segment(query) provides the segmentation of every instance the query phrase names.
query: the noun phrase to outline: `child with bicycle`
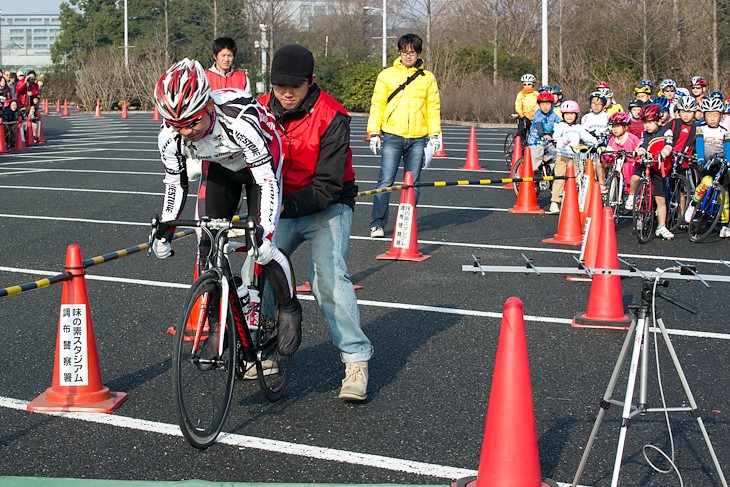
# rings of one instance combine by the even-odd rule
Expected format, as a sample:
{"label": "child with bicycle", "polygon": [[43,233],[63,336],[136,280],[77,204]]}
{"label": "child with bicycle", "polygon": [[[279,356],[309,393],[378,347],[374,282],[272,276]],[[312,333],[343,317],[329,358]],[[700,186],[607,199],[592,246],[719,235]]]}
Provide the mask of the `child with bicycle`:
{"label": "child with bicycle", "polygon": [[526,73],[521,78],[521,82],[523,87],[516,97],[514,106],[518,117],[518,124],[517,135],[524,141],[531,128],[531,124],[535,114],[537,106],[537,98],[538,94],[535,90],[536,77],[532,74]]}
{"label": "child with bicycle", "polygon": [[641,109],[645,104],[644,102],[638,99],[635,99],[630,102],[628,106],[631,117],[630,123],[627,130],[641,140],[643,133],[643,123],[640,118],[640,113]]}
{"label": "child with bicycle", "polygon": [[[666,207],[665,186],[666,167],[663,163],[660,152],[664,148],[665,140],[664,134],[659,124],[661,113],[658,105],[651,103],[644,106],[641,111],[640,116],[644,124],[644,132],[640,146],[636,150],[637,156],[644,157],[648,155],[653,157],[650,170],[652,194],[656,203],[656,210],[658,226],[655,232],[656,236],[666,240],[674,239],[674,235],[666,226],[667,211]],[[630,179],[630,193],[625,205],[626,210],[634,210],[634,197],[640,180],[644,173],[645,167],[639,163]]]}
{"label": "child with bicycle", "polygon": [[537,100],[539,108],[535,113],[527,140],[528,145],[531,153],[533,170],[536,170],[539,166],[546,154],[552,151],[551,145],[553,138],[554,126],[562,120],[554,113],[553,106],[553,95],[548,91],[543,91],[538,95]]}
{"label": "child with bicycle", "polygon": [[604,139],[608,133],[608,125],[609,115],[603,111],[607,101],[606,97],[600,91],[596,91],[589,94],[588,99],[590,103],[590,111],[582,117],[581,122],[582,127],[588,131],[592,135],[600,141]]}
{"label": "child with bicycle", "polygon": [[[698,204],[712,184],[718,169],[716,155],[726,158],[730,157],[730,132],[720,125],[720,120],[724,104],[721,98],[705,98],[700,107],[704,117],[704,122],[698,129],[695,148],[699,165],[702,169],[700,175],[700,182],[695,190],[684,216],[687,223],[691,222]],[[730,220],[730,215],[728,197],[724,201],[724,205],[720,220],[721,226],[719,234],[720,238],[730,238],[730,228],[728,224]],[[730,190],[730,179],[726,171],[720,180],[726,191]]]}
{"label": "child with bicycle", "polygon": [[[557,155],[554,171],[554,176],[561,176],[565,175],[568,162],[570,162],[575,155],[573,147],[583,144],[590,146],[595,146],[598,142],[578,121],[580,110],[578,102],[573,100],[567,100],[561,104],[560,108],[563,121],[556,124],[554,131],[554,139],[556,143]],[[556,214],[560,212],[559,204],[561,203],[565,180],[554,180],[552,187],[551,201],[549,209],[547,213],[552,214]]]}
{"label": "child with bicycle", "polygon": [[[624,151],[627,153],[632,153],[639,147],[641,140],[636,136],[629,132],[628,128],[631,121],[631,117],[628,113],[622,112],[617,112],[612,115],[609,120],[609,124],[612,134],[607,143],[607,149],[609,152],[601,154],[600,163],[597,167],[597,174],[602,193],[606,193],[609,189],[605,187],[606,173],[612,169],[616,161],[616,156],[615,152]],[[629,181],[635,169],[634,156],[627,156],[621,170],[625,181]]]}

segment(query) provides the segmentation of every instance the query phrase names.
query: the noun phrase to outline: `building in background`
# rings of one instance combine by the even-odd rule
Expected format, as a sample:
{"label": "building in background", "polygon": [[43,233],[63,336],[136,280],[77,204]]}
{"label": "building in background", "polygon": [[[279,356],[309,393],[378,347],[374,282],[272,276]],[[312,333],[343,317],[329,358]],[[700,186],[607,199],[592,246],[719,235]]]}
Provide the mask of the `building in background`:
{"label": "building in background", "polygon": [[22,70],[34,69],[40,73],[47,70],[52,65],[50,47],[59,38],[61,31],[60,19],[58,14],[2,14],[0,9],[0,65],[3,69]]}

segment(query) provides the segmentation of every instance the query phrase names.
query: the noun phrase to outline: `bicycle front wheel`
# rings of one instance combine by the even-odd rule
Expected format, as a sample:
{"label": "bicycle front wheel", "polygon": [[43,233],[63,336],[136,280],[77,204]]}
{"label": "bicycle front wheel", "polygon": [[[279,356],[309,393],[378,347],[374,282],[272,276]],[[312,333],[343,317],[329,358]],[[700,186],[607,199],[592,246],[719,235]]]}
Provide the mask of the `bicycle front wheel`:
{"label": "bicycle front wheel", "polygon": [[[183,436],[194,447],[204,449],[213,444],[224,424],[232,398],[235,370],[235,361],[237,344],[230,300],[224,328],[220,327],[221,297],[222,288],[220,278],[216,273],[208,271],[202,274],[193,284],[187,295],[187,304],[181,321],[177,326],[173,349],[172,364],[172,386],[174,407]],[[223,351],[219,354],[219,343],[223,339]]]}
{"label": "bicycle front wheel", "polygon": [[[511,171],[510,176],[511,179],[521,178],[522,165],[524,164],[524,157],[516,161],[514,166]],[[519,187],[521,183],[517,182],[513,182],[513,188],[516,196],[520,195],[519,194]],[[539,186],[537,183],[533,183],[535,188],[536,196],[539,194]]]}
{"label": "bicycle front wheel", "polygon": [[607,179],[605,184],[608,189],[607,193],[605,195],[605,205],[610,207],[613,211],[614,223],[617,224],[622,207],[622,182],[619,173],[612,170]]}
{"label": "bicycle front wheel", "polygon": [[672,232],[676,231],[684,221],[684,211],[691,197],[690,192],[689,185],[686,178],[682,175],[674,174],[668,179],[668,187],[669,191],[666,197],[666,206],[667,210],[666,221],[666,227]]}
{"label": "bicycle front wheel", "polygon": [[637,187],[634,205],[633,220],[634,228],[637,233],[637,238],[640,243],[647,243],[651,238],[653,234],[654,207],[653,202],[653,197],[651,193],[651,188],[649,181],[642,179]]}
{"label": "bicycle front wheel", "polygon": [[713,230],[720,218],[727,193],[721,185],[717,184],[713,184],[700,202],[689,225],[688,231],[689,237],[692,242],[699,242],[706,238]]}
{"label": "bicycle front wheel", "polygon": [[515,133],[509,132],[506,136],[504,142],[504,147],[503,149],[504,157],[507,167],[511,167],[512,159],[514,148]]}

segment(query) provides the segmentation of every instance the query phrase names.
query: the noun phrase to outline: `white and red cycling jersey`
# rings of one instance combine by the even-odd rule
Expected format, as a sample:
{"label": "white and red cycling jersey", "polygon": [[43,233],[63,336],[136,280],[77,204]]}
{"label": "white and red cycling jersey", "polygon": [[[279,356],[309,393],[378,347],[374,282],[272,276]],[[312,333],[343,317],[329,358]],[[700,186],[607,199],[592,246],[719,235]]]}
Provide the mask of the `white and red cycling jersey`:
{"label": "white and red cycling jersey", "polygon": [[257,216],[260,224],[264,229],[264,235],[271,239],[279,217],[281,201],[281,171],[282,165],[281,142],[276,132],[274,119],[262,105],[247,92],[236,89],[223,89],[210,92],[210,96],[214,103],[214,110],[211,114],[211,127],[203,138],[196,142],[189,141],[163,122],[158,138],[158,146],[166,173],[164,179],[165,191],[161,218],[163,222],[178,218],[184,206],[188,190],[188,180],[186,168],[188,158],[196,158],[212,164],[217,164],[231,171],[236,172],[247,169],[260,189],[260,203]]}

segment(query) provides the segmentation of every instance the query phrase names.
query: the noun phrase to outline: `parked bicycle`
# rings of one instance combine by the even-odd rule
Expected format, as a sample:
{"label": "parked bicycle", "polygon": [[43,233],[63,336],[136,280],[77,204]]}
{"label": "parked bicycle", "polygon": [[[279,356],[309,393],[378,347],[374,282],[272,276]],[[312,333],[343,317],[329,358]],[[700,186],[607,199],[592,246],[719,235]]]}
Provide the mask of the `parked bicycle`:
{"label": "parked bicycle", "polygon": [[689,239],[693,242],[699,242],[709,236],[719,221],[726,201],[728,197],[727,193],[722,183],[728,169],[728,161],[723,156],[716,156],[708,161],[706,167],[712,167],[713,163],[717,165],[717,170],[711,185],[705,192],[700,201],[695,205],[696,207],[688,228]]}
{"label": "parked bicycle", "polygon": [[688,182],[685,171],[682,166],[682,162],[684,154],[677,152],[673,152],[673,160],[670,172],[666,178],[665,189],[667,213],[666,220],[666,227],[673,233],[685,225],[684,218],[684,212],[694,190],[694,186]]}
{"label": "parked bicycle", "polygon": [[[229,255],[233,251],[246,252],[251,246],[256,257],[263,232],[253,216],[243,222],[234,222],[224,219],[178,220],[166,222],[169,226],[201,228],[211,239],[211,248],[207,260],[207,267],[193,283],[187,294],[182,316],[176,327],[172,359],[172,387],[174,408],[183,436],[194,447],[204,449],[214,442],[224,425],[232,399],[235,378],[256,379],[265,398],[271,402],[280,399],[289,381],[292,370],[292,356],[280,356],[277,351],[278,325],[276,296],[272,286],[266,279],[259,264],[254,264],[252,275],[243,277],[243,284],[238,287],[230,266]],[[233,229],[245,229],[246,243],[229,241],[228,234]],[[160,224],[156,216],[152,221],[152,239]]]}
{"label": "parked bicycle", "polygon": [[611,164],[611,168],[606,176],[605,185],[607,191],[603,194],[604,206],[612,207],[614,218],[614,222],[617,224],[621,215],[624,210],[625,202],[628,195],[628,183],[625,181],[622,169],[628,157],[633,157],[634,153],[621,150],[617,151],[605,151],[601,154],[602,162]]}
{"label": "parked bicycle", "polygon": [[653,157],[648,153],[637,162],[644,168],[635,192],[633,211],[633,227],[636,232],[639,243],[646,243],[652,238],[655,215],[655,205],[653,195],[650,171],[653,161]]}
{"label": "parked bicycle", "polygon": [[[554,169],[556,158],[555,142],[544,140],[540,142],[544,147],[543,157],[538,166],[533,172],[535,178],[540,178],[554,175]],[[523,177],[521,171],[525,160],[524,155],[517,160],[511,170],[510,178],[514,179]],[[550,192],[552,185],[552,181],[541,180],[534,183],[536,196],[539,196],[542,191]],[[514,194],[519,195],[519,182],[513,182]]]}
{"label": "parked bicycle", "polygon": [[[517,127],[514,132],[511,131],[506,134],[503,146],[503,153],[506,164],[508,168],[511,168],[514,149],[514,143],[516,136],[522,128],[523,131],[525,123],[523,119],[519,118],[518,114],[512,112],[511,117],[516,120]],[[522,151],[524,154],[524,149],[526,146],[526,136],[521,139],[522,145]]]}

